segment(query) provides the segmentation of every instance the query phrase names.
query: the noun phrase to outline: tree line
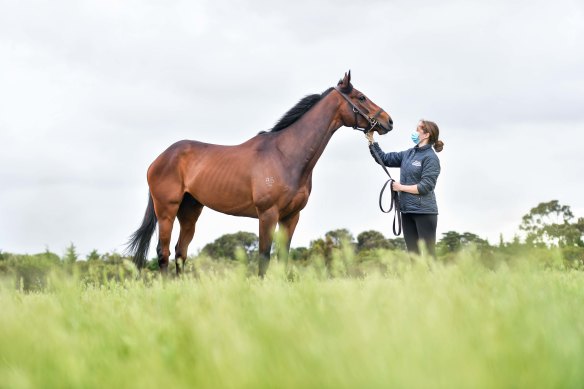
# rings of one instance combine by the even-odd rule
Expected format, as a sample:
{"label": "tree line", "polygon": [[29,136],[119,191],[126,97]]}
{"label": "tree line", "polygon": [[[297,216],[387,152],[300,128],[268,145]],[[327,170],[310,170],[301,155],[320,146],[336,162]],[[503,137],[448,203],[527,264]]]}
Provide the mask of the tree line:
{"label": "tree line", "polygon": [[[472,245],[485,254],[496,252],[512,253],[525,248],[560,248],[566,260],[584,260],[584,217],[575,218],[570,206],[560,204],[557,199],[539,204],[522,217],[519,229],[523,236],[515,235],[511,241],[505,242],[502,236],[497,244],[493,244],[474,233],[451,231],[445,232],[438,241],[436,249],[438,258],[447,260],[461,250]],[[330,258],[333,251],[344,247],[354,251],[357,256],[363,257],[376,250],[406,250],[404,238],[386,238],[382,232],[374,230],[363,231],[355,237],[348,229],[342,228],[326,232],[323,236],[311,241],[307,247],[297,247],[291,248],[288,259],[295,261],[306,261],[314,257]],[[259,243],[258,235],[251,232],[240,231],[232,234],[225,234],[204,246],[199,254],[218,260],[235,260],[243,256],[251,260],[257,256]],[[115,252],[101,254],[95,249],[84,258],[79,254],[72,242],[61,257],[49,251],[28,257],[43,258],[50,262],[73,263],[84,259],[89,263],[105,262],[113,265],[123,263],[124,256]],[[0,274],[6,267],[6,260],[10,258],[22,258],[26,256],[7,253],[0,250]],[[154,257],[149,264],[153,270],[158,266]]]}
{"label": "tree line", "polygon": [[[437,243],[437,257],[446,257],[471,245],[484,252],[500,250],[510,252],[528,247],[549,248],[557,247],[566,253],[566,259],[584,259],[582,255],[584,251],[584,217],[576,219],[569,206],[562,205],[556,200],[538,204],[523,216],[519,229],[526,235],[523,239],[517,235],[509,242],[505,242],[501,236],[498,244],[493,244],[474,233],[468,232],[449,231],[444,233]],[[406,250],[404,238],[386,238],[382,232],[374,230],[363,231],[355,237],[348,229],[343,228],[327,232],[324,236],[311,241],[308,247],[297,247],[290,250],[289,258],[293,260],[306,260],[317,255],[326,258],[332,250],[341,248],[343,245],[352,247],[357,254],[361,254],[380,249],[391,250]],[[238,232],[231,234],[225,234],[203,248],[202,253],[213,258],[222,258],[236,260],[239,251],[244,253],[250,258],[257,253],[258,245],[258,236],[250,232]]]}

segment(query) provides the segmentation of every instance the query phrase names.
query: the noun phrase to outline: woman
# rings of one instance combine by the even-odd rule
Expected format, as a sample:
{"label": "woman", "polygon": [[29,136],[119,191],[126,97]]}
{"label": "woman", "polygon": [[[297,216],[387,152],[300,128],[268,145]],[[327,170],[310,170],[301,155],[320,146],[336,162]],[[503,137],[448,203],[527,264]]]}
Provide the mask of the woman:
{"label": "woman", "polygon": [[393,182],[392,186],[393,190],[399,192],[400,208],[402,214],[402,227],[407,248],[409,252],[420,253],[418,242],[423,239],[431,255],[435,257],[435,247],[438,209],[435,197],[434,190],[440,171],[440,162],[436,152],[442,151],[444,144],[439,138],[439,128],[434,122],[421,120],[411,137],[416,146],[405,151],[384,153],[378,144],[373,138],[373,131],[366,134],[371,152],[376,151],[384,165],[391,167],[400,167],[400,182]]}

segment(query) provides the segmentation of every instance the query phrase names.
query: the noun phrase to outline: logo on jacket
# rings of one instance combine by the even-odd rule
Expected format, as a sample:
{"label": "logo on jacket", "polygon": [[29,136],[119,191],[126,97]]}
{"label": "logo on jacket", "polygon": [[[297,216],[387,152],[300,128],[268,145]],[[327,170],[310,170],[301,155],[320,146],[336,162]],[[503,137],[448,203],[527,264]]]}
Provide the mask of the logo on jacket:
{"label": "logo on jacket", "polygon": [[420,167],[421,165],[421,161],[415,160],[412,163],[413,167],[414,166]]}

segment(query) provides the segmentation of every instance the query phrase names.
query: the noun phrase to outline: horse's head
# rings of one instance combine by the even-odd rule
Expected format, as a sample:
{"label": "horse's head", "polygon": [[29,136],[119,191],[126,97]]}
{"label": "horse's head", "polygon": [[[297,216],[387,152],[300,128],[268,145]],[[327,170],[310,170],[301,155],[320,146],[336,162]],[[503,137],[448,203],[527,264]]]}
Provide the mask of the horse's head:
{"label": "horse's head", "polygon": [[345,74],[343,79],[339,80],[338,84],[335,88],[349,104],[343,104],[340,113],[341,119],[344,125],[355,128],[363,129],[363,132],[376,131],[381,135],[385,134],[393,129],[393,121],[389,114],[379,107],[362,93],[353,87],[351,83],[351,76],[350,71]]}

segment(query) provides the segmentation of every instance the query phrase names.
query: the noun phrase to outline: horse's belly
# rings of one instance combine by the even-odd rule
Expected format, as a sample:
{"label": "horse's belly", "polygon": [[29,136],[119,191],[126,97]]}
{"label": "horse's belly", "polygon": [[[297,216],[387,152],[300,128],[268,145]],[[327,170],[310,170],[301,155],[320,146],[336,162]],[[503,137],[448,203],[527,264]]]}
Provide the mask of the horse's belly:
{"label": "horse's belly", "polygon": [[234,205],[216,204],[211,203],[209,204],[203,204],[206,206],[218,212],[234,216],[241,216],[245,217],[258,218],[257,209],[252,205],[251,207],[249,206]]}
{"label": "horse's belly", "polygon": [[225,188],[214,190],[211,187],[204,191],[198,190],[189,190],[189,192],[198,202],[207,207],[219,212],[235,216],[241,216],[257,218],[257,210],[252,200],[243,193],[239,193],[235,191],[226,190]]}
{"label": "horse's belly", "polygon": [[[186,189],[195,199],[205,206],[222,213],[238,216],[257,217],[257,212],[252,199],[252,193],[249,176],[241,163],[238,164],[232,161],[219,163],[212,163],[202,160],[200,161],[193,161],[189,164],[194,168],[186,174],[188,178],[185,183]],[[206,169],[202,169],[203,165]]]}

